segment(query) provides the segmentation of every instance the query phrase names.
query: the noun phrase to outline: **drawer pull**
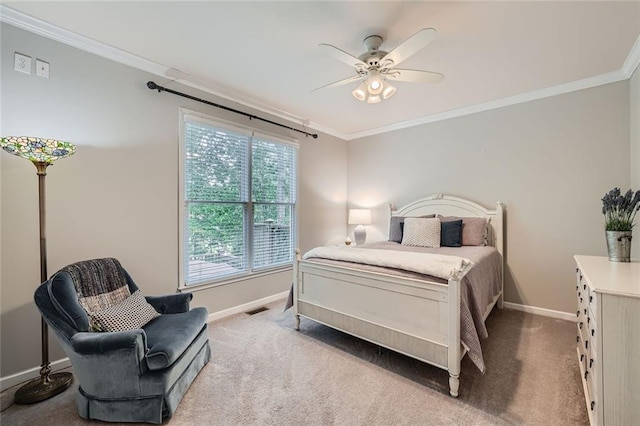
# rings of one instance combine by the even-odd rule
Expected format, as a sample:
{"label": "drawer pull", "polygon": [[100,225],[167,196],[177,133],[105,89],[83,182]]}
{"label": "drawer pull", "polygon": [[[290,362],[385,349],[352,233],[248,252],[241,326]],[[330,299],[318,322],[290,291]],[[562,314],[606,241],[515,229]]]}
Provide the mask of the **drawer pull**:
{"label": "drawer pull", "polygon": [[583,287],[584,290],[586,290],[586,284],[584,284]]}
{"label": "drawer pull", "polygon": [[579,268],[576,268],[576,273],[580,272],[579,271]]}
{"label": "drawer pull", "polygon": [[593,363],[594,359],[593,361],[592,357],[590,360],[589,367],[591,370]]}
{"label": "drawer pull", "polygon": [[587,370],[584,375],[584,379],[586,380],[588,376],[589,372]]}
{"label": "drawer pull", "polygon": [[589,341],[587,341],[589,340],[585,341],[585,349],[588,349],[588,345]]}
{"label": "drawer pull", "polygon": [[580,362],[582,362],[584,358],[584,354],[581,354],[580,357]]}
{"label": "drawer pull", "polygon": [[581,311],[577,310],[576,316],[579,317],[580,313],[580,312]]}
{"label": "drawer pull", "polygon": [[580,297],[580,303],[583,303],[583,299],[584,298]]}
{"label": "drawer pull", "polygon": [[595,405],[595,401],[591,401],[590,407],[593,412]]}
{"label": "drawer pull", "polygon": [[589,325],[590,321],[590,317],[587,318],[587,322]]}
{"label": "drawer pull", "polygon": [[589,299],[590,304],[593,300],[593,296],[590,296]]}
{"label": "drawer pull", "polygon": [[579,336],[576,336],[576,341],[578,344],[579,340]]}
{"label": "drawer pull", "polygon": [[583,323],[584,322],[580,322],[579,325],[579,329],[582,329]]}
{"label": "drawer pull", "polygon": [[584,314],[587,315],[587,310],[586,307],[584,310]]}
{"label": "drawer pull", "polygon": [[591,335],[594,336],[595,334],[595,329],[591,329]]}

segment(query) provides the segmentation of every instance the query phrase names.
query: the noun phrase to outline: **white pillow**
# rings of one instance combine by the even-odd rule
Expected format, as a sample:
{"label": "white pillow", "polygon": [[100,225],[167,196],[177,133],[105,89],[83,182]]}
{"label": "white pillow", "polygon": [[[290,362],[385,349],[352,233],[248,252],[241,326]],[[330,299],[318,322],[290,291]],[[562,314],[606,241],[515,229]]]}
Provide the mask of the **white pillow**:
{"label": "white pillow", "polygon": [[439,218],[406,218],[404,222],[402,245],[436,248],[440,248],[441,232],[441,224]]}
{"label": "white pillow", "polygon": [[145,299],[140,290],[137,290],[123,301],[103,311],[94,312],[91,316],[91,320],[93,331],[105,331],[110,332],[136,329],[140,328],[156,317],[161,316]]}

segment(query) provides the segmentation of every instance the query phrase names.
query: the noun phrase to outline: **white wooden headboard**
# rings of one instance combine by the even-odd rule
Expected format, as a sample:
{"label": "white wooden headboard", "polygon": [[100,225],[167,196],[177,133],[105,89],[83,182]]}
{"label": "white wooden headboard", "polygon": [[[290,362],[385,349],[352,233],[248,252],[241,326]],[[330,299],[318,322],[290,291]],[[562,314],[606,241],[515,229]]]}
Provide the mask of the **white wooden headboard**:
{"label": "white wooden headboard", "polygon": [[400,216],[419,216],[433,214],[447,216],[472,217],[483,217],[489,219],[489,230],[487,238],[487,243],[495,247],[502,256],[504,256],[504,223],[503,219],[504,209],[504,205],[499,201],[495,210],[490,210],[470,200],[442,194],[436,194],[412,202],[395,211],[390,204],[391,215]]}

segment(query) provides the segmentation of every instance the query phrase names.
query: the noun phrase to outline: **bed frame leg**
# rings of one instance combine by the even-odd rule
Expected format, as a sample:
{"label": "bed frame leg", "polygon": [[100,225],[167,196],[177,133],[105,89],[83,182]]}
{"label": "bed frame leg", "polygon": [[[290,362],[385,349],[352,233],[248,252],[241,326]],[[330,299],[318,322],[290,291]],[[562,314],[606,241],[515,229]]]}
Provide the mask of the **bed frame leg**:
{"label": "bed frame leg", "polygon": [[296,331],[299,331],[300,329],[300,315],[296,314],[295,316],[294,314],[294,327]]}
{"label": "bed frame leg", "polygon": [[450,395],[453,397],[458,397],[459,383],[460,385],[459,379],[459,375],[454,375],[450,373],[449,381],[450,391]]}

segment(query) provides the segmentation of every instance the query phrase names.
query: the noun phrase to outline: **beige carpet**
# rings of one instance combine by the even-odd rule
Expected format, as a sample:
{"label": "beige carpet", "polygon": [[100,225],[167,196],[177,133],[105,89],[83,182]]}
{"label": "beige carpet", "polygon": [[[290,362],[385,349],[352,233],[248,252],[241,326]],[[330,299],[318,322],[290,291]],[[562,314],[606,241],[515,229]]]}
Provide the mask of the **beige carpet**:
{"label": "beige carpet", "polygon": [[[574,323],[508,310],[492,312],[487,321],[490,337],[482,342],[487,370],[483,376],[466,357],[462,367],[460,397],[455,399],[448,396],[448,376],[446,372],[304,319],[299,333],[294,330],[291,310],[282,313],[284,301],[268,305],[269,310],[254,315],[240,314],[211,324],[211,342],[213,358],[194,382],[168,425],[547,425],[587,425],[588,421],[576,357]],[[11,405],[0,414],[0,424],[5,425],[83,425],[92,423],[81,419],[76,415],[74,393],[77,387],[75,382],[73,388],[47,401],[31,406]]]}

